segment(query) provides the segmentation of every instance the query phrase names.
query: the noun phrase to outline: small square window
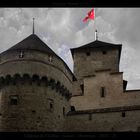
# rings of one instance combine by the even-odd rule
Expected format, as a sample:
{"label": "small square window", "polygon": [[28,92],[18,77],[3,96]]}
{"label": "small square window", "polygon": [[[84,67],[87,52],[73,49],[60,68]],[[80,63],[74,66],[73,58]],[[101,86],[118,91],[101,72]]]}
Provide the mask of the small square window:
{"label": "small square window", "polygon": [[32,110],[32,113],[36,113],[36,111],[34,110]]}
{"label": "small square window", "polygon": [[107,54],[107,51],[102,51],[103,54]]}
{"label": "small square window", "polygon": [[71,111],[75,111],[75,107],[73,106],[71,106]]}
{"label": "small square window", "polygon": [[122,117],[125,117],[126,115],[126,113],[124,112],[122,112]]}
{"label": "small square window", "polygon": [[17,105],[18,101],[18,96],[16,95],[11,95],[10,98],[10,105]]}
{"label": "small square window", "polygon": [[86,55],[89,56],[90,56],[90,52],[86,52]]}

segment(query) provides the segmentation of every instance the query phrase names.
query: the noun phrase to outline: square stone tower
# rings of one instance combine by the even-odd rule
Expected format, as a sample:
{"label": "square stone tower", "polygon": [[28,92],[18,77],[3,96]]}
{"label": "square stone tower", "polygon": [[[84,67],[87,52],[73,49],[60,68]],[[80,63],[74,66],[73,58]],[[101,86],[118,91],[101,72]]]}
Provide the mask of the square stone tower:
{"label": "square stone tower", "polygon": [[[102,107],[109,107],[114,105],[110,103],[109,102],[104,100],[111,100],[112,102],[112,97],[118,93],[123,93],[124,83],[122,75],[122,72],[119,72],[119,65],[121,53],[122,45],[120,44],[113,44],[100,41],[97,40],[93,42],[80,47],[71,49],[71,51],[74,61],[74,73],[77,79],[78,80],[74,82],[74,92],[73,97],[71,100],[72,104],[78,109],[89,109],[98,107],[99,109],[102,104]],[[104,96],[109,96],[105,99]]]}
{"label": "square stone tower", "polygon": [[79,79],[83,79],[84,76],[92,75],[94,74],[96,70],[100,70],[109,69],[113,72],[118,72],[119,70],[119,64],[121,52],[121,49],[122,45],[120,44],[112,44],[96,40],[96,41],[93,42],[80,47],[71,49],[71,51],[74,61],[74,73],[78,80]]}

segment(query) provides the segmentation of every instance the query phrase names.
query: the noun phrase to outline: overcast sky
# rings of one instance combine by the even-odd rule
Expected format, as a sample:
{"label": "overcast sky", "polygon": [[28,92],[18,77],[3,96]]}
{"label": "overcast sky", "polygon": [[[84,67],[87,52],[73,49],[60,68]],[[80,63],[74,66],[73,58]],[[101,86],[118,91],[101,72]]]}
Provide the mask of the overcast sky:
{"label": "overcast sky", "polygon": [[95,26],[98,31],[99,40],[112,43],[118,44],[122,44],[122,51],[120,65],[120,71],[124,72],[123,76],[125,80],[129,80],[128,81],[127,89],[140,89],[140,8],[96,8],[96,19],[93,21],[89,21],[85,23],[81,22],[91,8],[0,8],[0,52],[4,51],[28,36],[32,33],[32,18],[35,17],[35,33],[55,52],[65,61],[73,72],[73,62],[70,51],[70,48],[78,47],[87,43],[94,41],[94,36]]}

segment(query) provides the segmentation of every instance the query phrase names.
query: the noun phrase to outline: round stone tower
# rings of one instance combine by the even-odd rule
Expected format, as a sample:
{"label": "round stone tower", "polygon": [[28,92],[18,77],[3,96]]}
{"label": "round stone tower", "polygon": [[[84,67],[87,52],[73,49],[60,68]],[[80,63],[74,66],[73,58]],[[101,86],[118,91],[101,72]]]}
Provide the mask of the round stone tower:
{"label": "round stone tower", "polygon": [[72,82],[75,77],[70,70],[63,60],[52,51],[44,42],[40,40],[38,36],[33,34],[4,52],[0,54],[0,131],[61,131],[63,128],[63,122],[65,121],[65,117],[68,111],[70,111],[70,105],[69,100],[71,96],[72,90]]}

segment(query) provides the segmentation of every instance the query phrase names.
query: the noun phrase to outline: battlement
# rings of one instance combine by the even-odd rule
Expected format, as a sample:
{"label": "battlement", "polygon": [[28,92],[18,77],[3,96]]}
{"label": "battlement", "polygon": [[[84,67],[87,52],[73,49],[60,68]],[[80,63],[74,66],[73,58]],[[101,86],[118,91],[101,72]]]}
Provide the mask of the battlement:
{"label": "battlement", "polygon": [[22,74],[17,74],[11,75],[1,76],[0,79],[0,88],[2,88],[9,85],[23,85],[27,84],[31,85],[36,84],[36,86],[47,86],[52,88],[52,90],[56,90],[56,92],[60,94],[66,98],[68,101],[71,98],[72,94],[60,81],[56,81],[56,80],[50,77],[44,76],[40,76],[36,74],[32,74],[32,75],[25,73],[27,74],[20,75]]}

